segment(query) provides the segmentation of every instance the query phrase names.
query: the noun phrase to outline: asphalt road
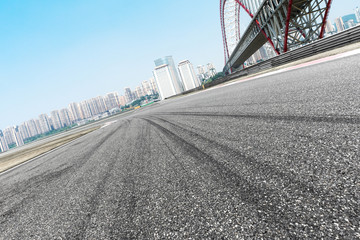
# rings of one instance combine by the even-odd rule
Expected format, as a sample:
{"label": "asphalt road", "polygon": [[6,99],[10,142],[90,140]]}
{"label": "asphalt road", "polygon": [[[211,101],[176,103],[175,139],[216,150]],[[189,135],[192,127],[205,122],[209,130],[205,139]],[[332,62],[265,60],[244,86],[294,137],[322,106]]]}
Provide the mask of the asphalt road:
{"label": "asphalt road", "polygon": [[162,102],[129,115],[116,117],[117,122],[98,130],[38,159],[0,176],[0,239],[238,239],[303,239],[312,238],[335,239],[360,239],[360,149],[360,54],[342,59],[236,84]]}

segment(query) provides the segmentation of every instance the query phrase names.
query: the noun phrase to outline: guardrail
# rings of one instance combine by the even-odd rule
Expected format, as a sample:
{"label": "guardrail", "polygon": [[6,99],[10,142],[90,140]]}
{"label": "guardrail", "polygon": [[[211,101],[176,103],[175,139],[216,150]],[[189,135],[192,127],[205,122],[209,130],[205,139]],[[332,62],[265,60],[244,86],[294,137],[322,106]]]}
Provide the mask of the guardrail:
{"label": "guardrail", "polygon": [[[211,87],[240,77],[256,73],[283,65],[305,58],[309,57],[328,51],[351,44],[355,43],[360,42],[360,25],[328,37],[315,41],[314,42],[285,53],[262,62],[240,70],[226,76],[217,79],[204,85],[205,88]],[[197,87],[199,88],[192,89],[175,96],[183,95],[200,90],[204,87]]]}

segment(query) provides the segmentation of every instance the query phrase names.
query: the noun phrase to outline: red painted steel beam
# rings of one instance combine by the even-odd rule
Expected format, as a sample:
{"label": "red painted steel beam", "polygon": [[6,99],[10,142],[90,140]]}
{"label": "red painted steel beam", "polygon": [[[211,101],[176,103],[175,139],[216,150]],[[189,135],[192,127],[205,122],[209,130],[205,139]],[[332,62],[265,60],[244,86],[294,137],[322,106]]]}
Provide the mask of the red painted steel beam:
{"label": "red painted steel beam", "polygon": [[284,53],[287,52],[288,48],[288,42],[289,28],[291,13],[292,6],[293,2],[293,0],[289,0],[287,12],[286,24],[285,28],[284,45],[283,43],[284,48],[283,51]]}
{"label": "red painted steel beam", "polygon": [[326,24],[328,16],[331,6],[332,0],[328,0],[327,6],[325,12],[322,25],[320,33],[319,39],[323,38]]}
{"label": "red painted steel beam", "polygon": [[226,32],[224,21],[224,7],[226,0],[223,2],[223,6],[221,3],[222,1],[220,0],[220,17],[223,37],[224,53],[225,65],[226,63],[226,62],[229,57],[228,47],[227,43]]}
{"label": "red painted steel beam", "polygon": [[[256,23],[260,30],[266,38],[277,54],[278,56],[280,53],[275,47],[273,42],[267,35],[263,29],[261,29],[260,24],[258,20],[256,20]],[[254,18],[254,16],[246,6],[238,0],[234,0],[251,16],[249,17]]]}

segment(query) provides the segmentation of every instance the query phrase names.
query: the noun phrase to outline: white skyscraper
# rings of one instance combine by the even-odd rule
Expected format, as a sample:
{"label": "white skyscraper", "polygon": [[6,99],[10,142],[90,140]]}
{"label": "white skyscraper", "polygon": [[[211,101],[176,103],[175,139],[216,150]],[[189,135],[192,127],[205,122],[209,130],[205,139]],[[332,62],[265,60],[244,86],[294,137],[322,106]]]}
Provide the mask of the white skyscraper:
{"label": "white skyscraper", "polygon": [[62,124],[62,127],[69,126],[70,126],[72,121],[71,119],[71,115],[69,110],[65,108],[66,109],[61,109],[59,112],[60,119]]}
{"label": "white skyscraper", "polygon": [[39,116],[40,126],[41,128],[43,133],[49,132],[51,129],[51,125],[49,119],[49,118],[46,114],[42,114]]}
{"label": "white skyscraper", "polygon": [[186,91],[200,86],[201,84],[197,77],[192,64],[187,60],[183,60],[185,61],[181,61],[178,65],[179,72],[184,86],[184,90]]}
{"label": "white skyscraper", "polygon": [[171,96],[173,96],[182,92],[182,87],[177,80],[177,79],[173,70],[168,64],[164,64],[157,67],[155,69],[153,73],[159,90],[160,97],[162,100]]}
{"label": "white skyscraper", "polygon": [[52,121],[54,128],[55,129],[63,128],[62,127],[63,125],[60,118],[59,111],[57,110],[55,110],[50,113]]}
{"label": "white skyscraper", "polygon": [[23,137],[22,139],[21,135],[19,131],[19,127],[18,126],[14,126],[12,129],[12,133],[15,140],[16,146],[23,146],[24,144]]}
{"label": "white skyscraper", "polygon": [[5,151],[9,150],[8,143],[7,143],[4,135],[2,131],[0,129],[0,148],[1,152],[5,152]]}
{"label": "white skyscraper", "polygon": [[73,118],[74,121],[80,120],[84,119],[84,115],[78,103],[72,103],[70,104],[69,105],[69,109]]}
{"label": "white skyscraper", "polygon": [[355,10],[355,14],[357,23],[360,23],[360,10],[358,6]]}
{"label": "white skyscraper", "polygon": [[337,30],[337,32],[340,32],[345,30],[345,26],[343,21],[341,17],[339,17],[335,19],[335,23]]}
{"label": "white skyscraper", "polygon": [[141,85],[142,85],[142,88],[144,95],[151,95],[153,94],[150,83],[148,82],[150,81],[144,80]]}

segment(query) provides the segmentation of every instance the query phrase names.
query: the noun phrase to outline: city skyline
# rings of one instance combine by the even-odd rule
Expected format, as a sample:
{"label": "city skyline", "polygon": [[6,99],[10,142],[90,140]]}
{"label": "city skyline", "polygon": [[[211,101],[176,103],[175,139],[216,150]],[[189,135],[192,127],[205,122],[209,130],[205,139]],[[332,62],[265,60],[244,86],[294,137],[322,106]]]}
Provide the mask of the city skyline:
{"label": "city skyline", "polygon": [[[69,102],[78,102],[114,91],[119,91],[128,86],[133,89],[143,81],[152,78],[153,60],[160,56],[173,55],[176,63],[188,58],[195,66],[212,62],[220,72],[223,66],[223,52],[219,20],[213,16],[218,16],[218,4],[199,1],[195,3],[188,1],[165,3],[158,2],[146,3],[118,3],[114,1],[101,5],[98,0],[76,2],[64,1],[60,4],[41,1],[37,4],[24,2],[4,1],[0,3],[2,25],[0,30],[5,38],[1,40],[2,54],[0,61],[0,78],[2,82],[0,129],[20,124],[28,119],[36,118],[41,113],[49,113],[55,109],[65,108]],[[336,17],[351,14],[358,4],[348,1],[334,1],[329,18],[333,22]],[[201,10],[207,12],[206,16],[197,13]],[[146,36],[147,44],[139,40]],[[153,9],[162,14],[151,14]],[[153,26],[146,30],[143,24]],[[143,54],[142,50],[146,48],[146,55]],[[11,98],[17,94],[18,98]],[[186,8],[191,4],[192,8]],[[164,22],[164,16],[168,21]]]}

